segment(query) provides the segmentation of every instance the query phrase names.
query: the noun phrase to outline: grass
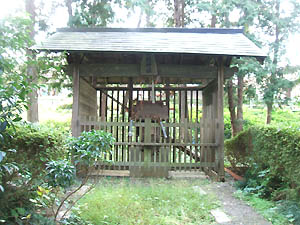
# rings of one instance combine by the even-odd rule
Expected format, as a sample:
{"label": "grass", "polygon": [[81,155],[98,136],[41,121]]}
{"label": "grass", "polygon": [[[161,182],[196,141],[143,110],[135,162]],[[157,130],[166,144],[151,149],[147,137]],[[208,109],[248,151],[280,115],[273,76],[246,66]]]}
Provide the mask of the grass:
{"label": "grass", "polygon": [[265,199],[262,199],[253,194],[245,193],[241,191],[237,191],[234,196],[246,202],[251,206],[260,214],[274,225],[289,225],[293,221],[289,221],[289,219],[279,211],[277,206],[275,202],[269,201]]}
{"label": "grass", "polygon": [[79,212],[80,217],[93,224],[120,224],[124,225],[135,224],[168,224],[172,225],[181,224],[214,224],[214,219],[209,211],[219,206],[215,197],[211,195],[201,195],[193,189],[193,186],[199,186],[204,185],[208,181],[188,180],[143,179],[139,180],[121,179],[103,179],[100,185],[95,188],[92,192],[87,195],[80,201]]}

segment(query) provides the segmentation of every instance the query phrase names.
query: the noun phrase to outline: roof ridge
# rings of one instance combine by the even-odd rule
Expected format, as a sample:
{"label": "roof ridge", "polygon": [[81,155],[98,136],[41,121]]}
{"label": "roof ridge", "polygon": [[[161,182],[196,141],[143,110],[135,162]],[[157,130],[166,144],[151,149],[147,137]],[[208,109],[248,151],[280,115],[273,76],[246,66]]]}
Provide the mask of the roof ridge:
{"label": "roof ridge", "polygon": [[113,28],[93,27],[85,27],[83,28],[59,28],[58,27],[57,32],[150,32],[171,33],[209,33],[228,34],[243,33],[243,29],[239,28]]}

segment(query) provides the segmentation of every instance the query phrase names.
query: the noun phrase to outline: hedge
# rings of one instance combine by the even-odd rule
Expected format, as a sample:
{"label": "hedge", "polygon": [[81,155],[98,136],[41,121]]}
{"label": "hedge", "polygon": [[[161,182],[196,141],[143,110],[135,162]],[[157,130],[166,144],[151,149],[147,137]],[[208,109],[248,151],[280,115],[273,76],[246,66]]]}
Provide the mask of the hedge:
{"label": "hedge", "polygon": [[[252,171],[256,171],[256,176],[266,176],[266,179],[272,179],[283,184],[287,187],[297,190],[296,192],[299,194],[300,184],[300,131],[295,129],[289,128],[280,129],[273,127],[250,127],[250,128],[242,132],[235,137],[225,142],[225,153],[226,157],[230,162],[233,167],[240,166],[238,165],[248,166]],[[259,171],[264,171],[264,173],[259,173]]]}
{"label": "hedge", "polygon": [[45,168],[47,163],[52,160],[58,160],[66,157],[65,137],[69,134],[63,130],[49,128],[49,127],[32,124],[20,123],[6,130],[4,135],[5,139],[0,146],[2,151],[7,152],[3,162],[2,163],[14,164],[19,169],[15,170],[11,173],[2,170],[0,174],[0,184],[4,187],[4,191],[0,191],[0,218],[6,220],[7,224],[16,224],[14,223],[8,223],[8,221],[13,221],[15,217],[19,214],[16,210],[22,211],[30,209],[32,204],[30,200],[36,196],[38,186],[43,185],[46,172]]}

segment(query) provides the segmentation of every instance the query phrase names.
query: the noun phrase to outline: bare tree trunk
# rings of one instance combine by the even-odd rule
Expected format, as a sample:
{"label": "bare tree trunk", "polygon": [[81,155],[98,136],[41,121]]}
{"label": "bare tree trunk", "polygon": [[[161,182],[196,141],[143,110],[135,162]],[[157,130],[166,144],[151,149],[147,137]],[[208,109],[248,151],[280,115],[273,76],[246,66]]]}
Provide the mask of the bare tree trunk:
{"label": "bare tree trunk", "polygon": [[137,28],[140,28],[141,23],[143,15],[143,11],[141,10],[139,17],[138,24],[137,23]]}
{"label": "bare tree trunk", "polygon": [[179,5],[179,0],[174,0],[174,23],[175,27],[180,27],[180,20]]}
{"label": "bare tree trunk", "polygon": [[185,16],[184,14],[185,2],[184,0],[174,0],[174,23],[175,27],[184,27],[184,22]]}
{"label": "bare tree trunk", "polygon": [[238,95],[237,104],[237,123],[236,130],[237,128],[237,133],[242,131],[243,129],[243,89],[244,83],[243,76],[238,76],[238,84],[237,97]]}
{"label": "bare tree trunk", "polygon": [[[28,95],[28,105],[27,116],[27,120],[31,122],[38,122],[38,92],[37,88],[34,87],[30,93]],[[33,63],[35,57],[34,53],[30,50],[28,48],[27,52],[27,56],[29,64],[28,63],[27,71],[27,75],[30,83],[35,84],[37,83],[38,77],[37,71],[35,66]],[[30,37],[34,42],[35,33],[34,29],[35,19],[36,18],[34,0],[26,0],[25,5],[26,11],[30,16],[32,23],[31,27],[29,27],[30,31]]]}
{"label": "bare tree trunk", "polygon": [[231,124],[232,132],[232,136],[235,136],[237,134],[236,123],[236,113],[234,101],[233,83],[232,80],[228,80],[227,83],[227,88],[228,100],[228,104],[230,115]]}
{"label": "bare tree trunk", "polygon": [[185,5],[185,0],[181,0],[181,12],[180,17],[181,15],[180,19],[181,23],[180,26],[183,27],[185,26],[184,19],[185,21],[185,11],[184,13]]}
{"label": "bare tree trunk", "polygon": [[266,124],[270,124],[271,122],[272,117],[271,117],[273,105],[272,103],[267,103],[267,115]]}
{"label": "bare tree trunk", "polygon": [[150,6],[151,8],[150,4],[150,0],[148,0],[147,3],[148,9],[146,9],[146,27],[151,27],[150,14]]}
{"label": "bare tree trunk", "polygon": [[[275,83],[276,79],[277,70],[278,62],[279,44],[280,44],[279,37],[280,30],[279,29],[278,24],[276,24],[275,29],[275,42],[274,49],[273,66],[275,67],[275,71],[272,71],[270,82],[271,84],[268,85],[272,85]],[[267,113],[266,124],[270,124],[271,122],[272,117],[271,116],[273,108],[274,93],[271,93],[271,97],[270,95],[268,100],[267,98],[266,106],[267,104]],[[276,15],[277,18],[279,18],[280,12],[280,0],[277,0],[275,3]]]}
{"label": "bare tree trunk", "polygon": [[72,7],[72,0],[65,0],[65,4],[68,10],[68,26],[72,27],[73,26],[72,23],[73,18]]}
{"label": "bare tree trunk", "polygon": [[215,14],[213,16],[212,14],[211,23],[211,28],[215,28],[216,26],[217,18]]}

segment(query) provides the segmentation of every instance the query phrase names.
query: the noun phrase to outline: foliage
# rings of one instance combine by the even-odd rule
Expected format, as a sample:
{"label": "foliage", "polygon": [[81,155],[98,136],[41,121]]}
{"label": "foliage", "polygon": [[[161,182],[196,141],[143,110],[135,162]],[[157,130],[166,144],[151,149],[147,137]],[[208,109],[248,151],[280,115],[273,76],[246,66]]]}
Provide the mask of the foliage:
{"label": "foliage", "polygon": [[0,21],[0,66],[1,70],[0,79],[0,109],[1,113],[0,118],[0,137],[2,142],[3,140],[2,133],[5,131],[6,127],[10,127],[14,122],[22,120],[20,116],[22,109],[26,104],[25,97],[31,89],[30,85],[27,81],[26,74],[23,66],[26,62],[24,58],[16,58],[15,55],[24,55],[24,49],[31,44],[28,32],[26,28],[30,23],[30,20],[22,18],[11,18]]}
{"label": "foliage", "polygon": [[70,121],[64,121],[64,122],[52,120],[48,120],[43,122],[40,124],[44,127],[47,127],[53,131],[54,132],[58,132],[60,134],[69,136],[71,132],[70,129]]}
{"label": "foliage", "polygon": [[72,108],[72,104],[64,104],[59,106],[58,105],[57,110],[71,110]]}
{"label": "foliage", "polygon": [[288,225],[292,222],[290,217],[289,217],[282,212],[277,206],[277,204],[271,201],[264,199],[260,198],[257,196],[253,194],[245,193],[240,190],[239,190],[235,193],[235,197],[245,201],[250,205],[266,219],[272,223],[274,225]]}
{"label": "foliage", "polygon": [[74,161],[75,165],[79,164],[81,165],[90,166],[95,165],[96,161],[104,160],[104,153],[110,153],[111,149],[114,139],[110,133],[107,133],[101,130],[91,130],[93,131],[86,132],[86,131],[82,132],[81,136],[77,137],[70,138],[68,145],[71,154]]}
{"label": "foliage", "polygon": [[85,220],[89,220],[93,224],[211,224],[215,221],[209,211],[219,206],[214,196],[209,194],[205,195],[199,195],[197,188],[207,181],[200,180],[178,180],[148,179],[131,181],[126,179],[110,179],[104,178],[99,185],[79,202],[79,210],[78,215]]}
{"label": "foliage", "polygon": [[75,168],[69,161],[65,160],[58,160],[56,161],[51,161],[46,164],[46,171],[47,173],[46,178],[47,182],[51,187],[55,187],[59,186],[63,188],[66,188],[71,186],[74,182],[76,173],[75,172]]}
{"label": "foliage", "polygon": [[[286,108],[278,109],[272,113],[272,121],[271,123],[273,127],[290,128],[299,129],[300,125],[299,116],[300,116],[300,112],[292,112],[289,108],[285,107]],[[243,125],[244,129],[247,129],[252,126],[264,126],[265,124],[265,119],[266,111],[262,106],[260,107],[258,106],[254,108],[250,108],[246,106],[244,106],[244,116]],[[229,113],[227,109],[225,109],[224,114],[224,131],[225,139],[227,139],[231,138],[231,130],[230,117]]]}
{"label": "foliage", "polygon": [[93,224],[84,220],[80,217],[77,215],[73,213],[67,218],[65,218],[59,222],[61,223],[59,224],[66,225],[90,225]]}
{"label": "foliage", "polygon": [[246,176],[247,180],[243,185],[244,188],[250,192],[257,193],[264,197],[275,199],[295,198],[299,197],[300,183],[299,162],[300,164],[300,131],[290,128],[286,128],[280,129],[272,127],[251,127],[225,143],[226,153],[226,157],[231,161],[233,166],[240,164],[250,166]]}
{"label": "foliage", "polygon": [[[24,165],[23,169],[31,171],[32,175],[36,173],[39,174],[40,170],[44,169],[47,161],[54,160],[62,158],[66,155],[66,151],[64,143],[65,134],[52,129],[45,126],[38,125],[34,124],[24,123],[19,123],[14,126],[14,129],[8,129],[6,132],[6,141],[3,145],[3,148],[6,152],[10,149],[15,149],[17,154],[13,154],[8,155],[8,161],[17,163],[21,165]],[[23,157],[19,157],[20,154]]]}
{"label": "foliage", "polygon": [[70,18],[69,22],[69,26],[74,27],[79,27],[98,26],[105,27],[108,23],[113,21],[114,15],[115,14],[112,8],[112,3],[115,1],[109,0],[102,1],[96,0],[91,1],[83,0],[72,0],[75,4],[75,9],[74,13]]}
{"label": "foliage", "polygon": [[2,145],[3,150],[6,154],[6,155],[1,164],[6,166],[6,171],[2,171],[0,174],[0,184],[3,186],[4,192],[0,192],[0,218],[6,220],[7,224],[10,224],[9,220],[13,224],[18,221],[22,221],[31,224],[30,220],[35,218],[37,220],[38,218],[33,217],[32,210],[35,204],[30,200],[36,198],[38,195],[37,191],[41,185],[45,182],[44,178],[46,173],[45,168],[48,161],[61,159],[66,156],[66,151],[64,147],[64,135],[46,127],[30,124],[19,123],[10,128],[5,131],[5,141]]}
{"label": "foliage", "polygon": [[[82,193],[76,199],[70,202],[70,198],[76,193],[80,191],[82,187],[86,185],[90,177],[90,169],[92,169],[96,162],[103,159],[104,154],[109,152],[114,141],[112,135],[103,131],[97,130],[93,130],[88,132],[84,132],[78,137],[70,137],[68,140],[68,155],[70,156],[69,160],[51,161],[47,164],[46,171],[49,173],[46,177],[47,184],[52,195],[52,201],[47,201],[48,207],[52,208],[54,220],[57,222],[63,219],[65,224],[74,224],[77,218],[65,219],[66,215],[73,207],[79,199],[92,189],[95,183]],[[62,199],[59,193],[64,191],[73,184],[76,172],[75,168],[80,170],[83,166],[85,170],[80,185],[66,194]],[[59,216],[60,210],[65,206],[66,210],[60,218]],[[56,202],[58,202],[57,208],[56,206]]]}

